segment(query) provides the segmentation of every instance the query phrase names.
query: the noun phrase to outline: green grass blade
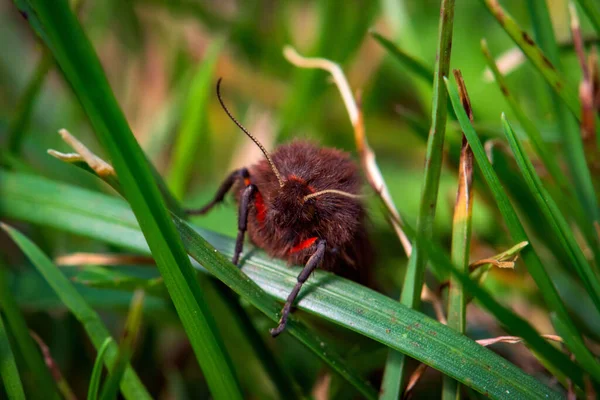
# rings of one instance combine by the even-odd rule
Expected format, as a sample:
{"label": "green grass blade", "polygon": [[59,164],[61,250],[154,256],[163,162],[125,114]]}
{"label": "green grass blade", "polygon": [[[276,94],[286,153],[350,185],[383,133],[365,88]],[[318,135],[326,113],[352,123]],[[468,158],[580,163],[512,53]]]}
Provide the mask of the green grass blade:
{"label": "green grass blade", "polygon": [[571,265],[577,272],[580,277],[583,284],[595,305],[598,310],[600,310],[600,283],[596,273],[588,262],[577,242],[567,222],[558,209],[554,201],[547,192],[530,161],[526,156],[510,124],[503,115],[502,120],[508,142],[515,156],[518,165],[538,205],[554,230],[553,234],[560,239],[561,244],[565,249],[571,258]]}
{"label": "green grass blade", "polygon": [[594,254],[596,259],[600,259],[600,240],[588,217],[580,210],[573,206],[568,193],[572,192],[572,186],[569,184],[568,179],[562,171],[556,158],[547,147],[542,138],[540,132],[535,125],[526,115],[509,89],[503,75],[500,72],[493,57],[490,52],[486,42],[482,39],[482,50],[490,68],[500,89],[531,142],[536,152],[553,178],[565,195],[566,203],[566,207],[571,209]]}
{"label": "green grass blade", "polygon": [[[570,317],[556,289],[528,237],[521,223],[488,158],[483,146],[462,107],[455,85],[446,80],[451,101],[460,123],[472,149],[476,160],[491,191],[514,242],[521,242],[526,241],[531,244],[521,251],[521,255],[531,276],[535,282],[549,309],[556,312],[558,316],[569,329],[570,335],[564,338],[570,349],[579,348],[583,341],[576,327]],[[576,355],[578,359],[588,359],[590,355],[588,352]],[[563,368],[564,364],[554,362],[555,367]],[[546,356],[542,351],[539,355]],[[566,376],[568,371],[563,371]]]}
{"label": "green grass blade", "polygon": [[[19,232],[9,226],[2,224],[3,228],[31,261],[66,306],[82,324],[94,346],[98,349],[110,335],[97,313],[88,305],[66,277],[62,273],[35,244]],[[122,392],[127,399],[150,399],[150,396],[133,370],[128,367],[121,385]],[[105,361],[108,368],[113,369],[117,356],[117,346],[113,343],[107,351]]]}
{"label": "green grass blade", "polygon": [[89,383],[88,390],[87,400],[97,400],[100,386],[105,355],[111,342],[113,342],[113,338],[107,337],[100,347],[97,353]]}
{"label": "green grass blade", "polygon": [[499,5],[498,0],[481,0],[511,38],[521,49],[525,55],[539,71],[548,83],[567,105],[574,115],[579,118],[581,114],[581,106],[577,94],[573,91],[548,58],[525,31],[521,29],[514,19]]}
{"label": "green grass blade", "polygon": [[[461,273],[468,275],[469,271],[472,217],[473,197],[473,154],[465,137],[463,137],[459,166],[457,196],[454,210],[452,231],[451,254],[451,260]],[[455,278],[451,278],[448,294],[448,326],[460,333],[465,334],[466,330],[466,310],[467,300],[466,295],[459,281]],[[461,399],[461,388],[454,379],[444,376],[442,400]],[[468,104],[470,114],[471,112],[467,92],[463,85],[463,104]]]}
{"label": "green grass blade", "polygon": [[141,323],[142,317],[143,303],[145,295],[143,290],[137,289],[133,296],[129,313],[125,325],[125,327],[119,347],[119,351],[115,365],[104,385],[101,391],[101,400],[109,400],[116,399],[120,383],[133,354],[134,349]]}
{"label": "green grass blade", "polygon": [[10,152],[14,154],[19,154],[25,135],[25,131],[30,120],[35,103],[48,73],[53,65],[54,61],[50,53],[45,50],[34,71],[32,78],[28,83],[22,96],[19,100],[13,115],[10,121],[7,134],[7,146]]}
{"label": "green grass blade", "polygon": [[[592,224],[600,222],[600,211],[590,171],[587,164],[580,127],[575,118],[569,111],[564,104],[560,102],[555,93],[550,90],[553,108],[563,135],[562,140],[564,144],[566,160],[575,185],[575,191],[583,207],[583,212],[578,214],[587,214],[587,224],[582,228],[587,235],[592,237],[590,244],[594,251],[596,259],[600,259],[599,238]],[[532,19],[535,37],[540,43],[540,48],[547,53],[550,60],[559,70],[563,70],[560,58],[560,52],[555,38],[548,8],[545,2],[529,0],[527,2]],[[582,118],[578,114],[576,118]]]}
{"label": "green grass blade", "polygon": [[510,90],[504,77],[497,67],[495,59],[490,52],[486,41],[482,40],[481,44],[482,50],[487,62],[488,66],[494,75],[495,81],[528,137],[532,144],[536,152],[554,179],[562,189],[566,189],[570,187],[568,180],[560,168],[556,158],[547,147],[542,137],[540,132],[535,125],[527,116]]}
{"label": "green grass blade", "polygon": [[111,158],[124,192],[134,211],[176,308],[212,394],[216,398],[234,399],[243,397],[229,358],[217,333],[214,322],[197,283],[190,263],[168,214],[151,169],[131,131],[108,83],[96,54],[65,0],[56,1],[51,4],[37,0],[31,2],[42,27],[44,40],[52,52],[66,79],[70,84],[81,103],[95,131]]}
{"label": "green grass blade", "polygon": [[[402,306],[396,301],[359,285],[323,271],[316,271],[301,293],[298,309],[307,311],[358,332],[425,363],[482,392],[488,391],[491,397],[501,398],[506,390],[526,398],[534,398],[541,393],[555,399],[555,393],[505,360],[463,336],[418,312]],[[150,253],[133,215],[123,200],[27,175],[0,171],[0,215],[51,227],[98,240],[144,254]],[[298,268],[289,268],[284,262],[269,259],[261,251],[251,251],[244,261],[241,272],[230,265],[229,260],[212,250],[193,243],[203,240],[183,222],[181,228],[189,252],[213,270],[219,279],[239,293],[274,321],[279,317],[280,305],[270,297],[284,300],[296,281]],[[288,332],[303,343],[358,389],[362,380],[313,332],[308,329],[293,315]],[[227,258],[233,253],[234,240],[204,230],[197,230]],[[377,396],[371,387],[362,383],[361,394],[369,399]],[[572,365],[567,358],[564,365]],[[258,284],[259,290],[252,281]]]}
{"label": "green grass blade", "polygon": [[595,29],[597,34],[600,35],[600,8],[597,2],[595,3],[591,0],[577,0],[579,4],[583,9]]}
{"label": "green grass blade", "polygon": [[[525,320],[493,299],[491,295],[466,275],[460,272],[452,263],[442,248],[431,241],[427,241],[424,245],[426,251],[431,262],[441,269],[450,273],[461,282],[462,287],[497,319],[499,323],[516,336],[523,338],[535,354],[542,354],[545,360],[555,369],[560,369],[578,385],[582,384],[583,380],[579,366],[572,362],[567,356],[550,344]],[[407,235],[414,238],[416,234],[414,228],[404,224]]]}
{"label": "green grass blade", "polygon": [[23,358],[28,369],[33,377],[32,383],[36,386],[29,391],[35,399],[41,396],[33,396],[39,390],[43,392],[45,397],[52,399],[61,399],[56,384],[41,355],[38,347],[30,335],[29,329],[16,301],[9,287],[7,279],[7,274],[1,258],[0,259],[0,308],[4,314],[7,325],[14,338],[19,351]]}
{"label": "green grass blade", "polygon": [[13,353],[10,344],[6,329],[0,314],[0,376],[4,384],[4,388],[9,400],[24,400],[25,396],[23,388]]}
{"label": "green grass blade", "polygon": [[434,72],[429,69],[429,67],[419,60],[402,50],[391,41],[375,31],[371,31],[370,33],[373,38],[393,56],[393,57],[410,71],[428,83],[434,82]]}
{"label": "green grass blade", "polygon": [[[443,0],[441,4],[437,56],[433,84],[432,117],[427,147],[424,176],[424,181],[422,185],[419,212],[417,219],[417,229],[419,233],[416,238],[403,285],[400,301],[403,305],[416,309],[420,307],[420,298],[427,260],[420,244],[424,241],[429,240],[432,236],[443,157],[443,149],[447,118],[447,93],[444,87],[443,77],[449,74],[454,14],[454,0]],[[400,395],[406,369],[406,357],[400,353],[390,352],[384,371],[381,399],[397,399]]]}
{"label": "green grass blade", "polygon": [[[176,141],[170,169],[167,180],[174,195],[177,199],[182,199],[188,182],[193,171],[194,163],[201,149],[204,148],[203,157],[210,153],[207,148],[208,144],[208,107],[209,99],[213,93],[213,77],[217,59],[223,44],[222,40],[214,40],[208,50],[198,69],[192,79],[187,99],[184,106],[185,110],[182,116],[181,126]],[[204,160],[202,165],[209,165],[208,160]]]}

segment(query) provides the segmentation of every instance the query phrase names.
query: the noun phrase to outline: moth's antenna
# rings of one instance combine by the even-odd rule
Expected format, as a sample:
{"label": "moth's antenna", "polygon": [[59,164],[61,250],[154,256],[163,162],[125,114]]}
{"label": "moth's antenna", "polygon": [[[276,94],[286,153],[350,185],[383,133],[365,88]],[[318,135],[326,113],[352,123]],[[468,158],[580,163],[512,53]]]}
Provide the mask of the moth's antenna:
{"label": "moth's antenna", "polygon": [[258,146],[265,156],[279,183],[280,187],[284,187],[284,184],[280,174],[275,165],[269,154],[263,145],[233,116],[226,106],[221,96],[220,89],[220,85],[223,78],[219,78],[216,88],[217,96],[220,103],[222,107],[232,121]]}
{"label": "moth's antenna", "polygon": [[307,195],[303,197],[303,200],[306,201],[312,198],[320,196],[324,194],[333,194],[347,197],[355,199],[359,199],[365,197],[362,195],[358,195],[334,189],[326,189],[328,190],[324,190]]}

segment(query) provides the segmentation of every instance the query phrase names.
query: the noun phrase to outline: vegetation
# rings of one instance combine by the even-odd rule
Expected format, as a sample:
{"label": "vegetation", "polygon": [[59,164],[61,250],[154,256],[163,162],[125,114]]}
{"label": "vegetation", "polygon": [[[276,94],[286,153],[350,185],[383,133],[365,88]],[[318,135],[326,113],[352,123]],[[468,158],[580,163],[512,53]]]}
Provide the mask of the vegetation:
{"label": "vegetation", "polygon": [[[245,398],[445,398],[594,398],[600,389],[600,272],[600,172],[600,69],[596,47],[600,41],[600,6],[592,1],[390,1],[356,3],[339,1],[217,2],[194,0],[67,1],[15,0],[0,12],[3,52],[0,61],[0,320],[0,397],[44,399]],[[230,171],[261,159],[260,150],[230,123],[213,93],[219,76],[232,111],[268,149],[298,137],[349,151],[363,168],[370,219],[369,232],[378,254],[370,269],[377,285],[371,289],[323,271],[316,271],[303,288],[285,333],[275,340],[269,335],[300,270],[247,245],[239,269],[230,262],[237,231],[236,208],[232,199],[205,216],[187,218],[183,210],[204,205]]]}

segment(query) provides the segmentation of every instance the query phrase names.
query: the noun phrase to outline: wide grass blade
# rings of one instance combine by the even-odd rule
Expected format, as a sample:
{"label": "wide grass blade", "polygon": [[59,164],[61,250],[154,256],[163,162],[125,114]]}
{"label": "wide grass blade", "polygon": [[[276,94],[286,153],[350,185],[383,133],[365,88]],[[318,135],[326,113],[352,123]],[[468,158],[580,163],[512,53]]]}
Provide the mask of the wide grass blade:
{"label": "wide grass blade", "polygon": [[110,344],[113,340],[111,337],[107,337],[99,349],[94,363],[88,389],[87,400],[97,400],[99,391],[103,368],[105,355]]}
{"label": "wide grass blade", "polygon": [[95,131],[111,158],[126,197],[130,203],[154,257],[194,351],[212,394],[215,398],[232,399],[243,397],[229,358],[219,337],[207,304],[204,300],[189,261],[169,216],[150,167],[131,131],[108,83],[96,54],[65,0],[58,0],[51,3],[41,0],[30,1],[35,14],[30,16],[29,21],[38,20],[40,25],[33,25],[53,54],[64,75],[81,103]]}
{"label": "wide grass blade", "polygon": [[[452,223],[451,261],[462,274],[469,275],[473,197],[473,154],[466,138],[463,136],[459,165],[457,194]],[[459,281],[453,277],[450,282],[448,293],[448,307],[447,326],[465,335],[466,329],[466,309],[467,301],[466,294]],[[461,399],[461,388],[454,379],[444,376],[442,400]],[[459,83],[459,89],[464,108],[472,121],[473,117],[469,99],[460,71],[454,70],[455,77]]]}
{"label": "wide grass blade", "polygon": [[[567,311],[556,289],[528,237],[521,223],[488,158],[483,146],[471,124],[467,115],[462,108],[461,102],[455,86],[451,82],[446,81],[451,101],[460,123],[472,149],[476,160],[491,191],[514,242],[522,242],[526,241],[531,244],[520,252],[530,274],[534,280],[549,309],[556,312],[558,316],[569,329],[570,335],[563,338],[572,352],[583,344],[582,338]],[[572,372],[564,369],[564,361],[558,361],[554,355],[553,365],[567,375]],[[585,359],[589,360],[593,356],[588,352],[575,354],[578,360]],[[545,357],[552,356],[552,353],[538,352],[539,355]],[[540,338],[532,336],[532,340],[536,341]],[[582,376],[577,376],[578,382],[582,380]]]}
{"label": "wide grass blade", "polygon": [[[406,308],[389,298],[364,287],[323,271],[317,272],[306,284],[297,307],[360,333],[427,364],[481,392],[487,391],[492,397],[502,398],[506,390],[524,398],[535,398],[541,393],[555,399],[555,393],[505,360],[467,338],[416,311]],[[0,172],[0,189],[4,195],[0,200],[0,211],[3,216],[51,227],[88,237],[145,254],[149,251],[137,224],[126,203],[119,199],[24,174]],[[274,321],[279,318],[280,305],[270,297],[284,300],[296,281],[298,268],[289,268],[284,262],[268,259],[261,251],[253,251],[243,260],[242,271],[233,268],[227,259],[214,251],[200,245],[204,241],[186,223],[179,222],[188,251],[216,274],[219,279],[239,293]],[[300,340],[339,373],[355,386],[361,381],[329,347],[293,316],[287,331]],[[196,230],[228,258],[233,253],[234,240],[200,229]],[[372,399],[376,394],[366,385],[362,395]],[[567,358],[564,365],[573,365]],[[83,204],[95,204],[92,208]],[[264,297],[263,289],[269,296]]]}
{"label": "wide grass blade", "polygon": [[[209,149],[208,118],[208,104],[213,92],[213,77],[216,64],[223,42],[217,39],[213,41],[199,67],[192,78],[187,99],[184,105],[185,109],[182,116],[181,126],[175,142],[171,164],[167,180],[175,198],[182,199],[198,155],[202,149],[203,158],[207,157],[211,153]],[[204,158],[202,165],[208,166],[210,161]]]}
{"label": "wide grass blade", "polygon": [[9,400],[24,400],[25,396],[23,388],[13,353],[10,344],[7,332],[1,314],[0,316],[0,376],[4,385],[5,390]]}
{"label": "wide grass blade", "polygon": [[[31,393],[33,398],[41,398],[35,395],[38,391],[42,391],[45,397],[51,399],[61,399],[56,384],[41,355],[38,347],[30,335],[29,329],[16,301],[9,287],[5,267],[2,258],[0,258],[0,308],[2,311],[9,330],[14,338],[18,349],[24,360],[28,370],[33,378],[31,382],[36,386],[27,391]],[[29,388],[26,380],[26,387]]]}
{"label": "wide grass blade", "polygon": [[[404,305],[415,309],[419,309],[425,269],[427,260],[422,247],[422,242],[429,240],[432,236],[443,157],[443,149],[447,117],[447,92],[444,86],[443,77],[448,75],[450,63],[454,15],[454,0],[442,0],[439,23],[437,56],[433,84],[432,111],[431,127],[429,133],[425,163],[424,180],[422,185],[419,212],[417,218],[417,226],[418,234],[414,243],[406,273],[401,294],[400,302]],[[390,351],[384,372],[381,399],[397,399],[400,395],[406,369],[406,357],[402,354]]]}
{"label": "wide grass blade", "polygon": [[[82,324],[94,346],[98,349],[110,335],[97,313],[89,306],[69,281],[36,245],[18,231],[2,223],[1,226],[9,235],[30,260],[39,272],[46,280],[67,307]],[[121,385],[121,390],[126,399],[150,399],[150,396],[131,367],[127,367]],[[117,347],[113,342],[105,355],[105,363],[110,371],[114,367],[117,357]]]}

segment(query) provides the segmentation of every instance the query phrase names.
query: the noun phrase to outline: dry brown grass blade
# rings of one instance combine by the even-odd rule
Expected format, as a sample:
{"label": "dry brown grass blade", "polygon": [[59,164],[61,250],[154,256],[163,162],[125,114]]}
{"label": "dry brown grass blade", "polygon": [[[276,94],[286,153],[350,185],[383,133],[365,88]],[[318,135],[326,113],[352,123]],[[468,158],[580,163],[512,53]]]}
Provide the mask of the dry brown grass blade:
{"label": "dry brown grass blade", "polygon": [[426,364],[420,364],[413,373],[410,377],[402,397],[403,400],[410,398],[411,392],[415,387],[421,378],[428,367]]}
{"label": "dry brown grass blade", "polygon": [[[497,337],[477,340],[476,342],[481,345],[487,347],[497,343],[516,344],[520,343],[524,340],[522,338],[514,336],[499,336]],[[557,342],[562,343],[564,342],[560,336],[548,334],[542,335],[541,336],[546,339]]]}
{"label": "dry brown grass blade", "polygon": [[431,303],[433,308],[436,315],[437,320],[442,324],[447,325],[447,320],[444,311],[443,303],[439,295],[428,287],[425,283],[422,288],[421,297],[422,300]]}
{"label": "dry brown grass blade", "polygon": [[153,258],[145,256],[121,254],[112,254],[90,253],[79,252],[60,256],[54,259],[55,264],[59,266],[99,265],[106,266],[133,265],[155,265],[155,262]]}
{"label": "dry brown grass blade", "polygon": [[586,147],[590,147],[595,148],[596,135],[595,130],[595,98],[591,70],[585,52],[584,45],[576,9],[573,3],[569,3],[569,8],[571,23],[571,29],[574,45],[582,73],[582,80],[579,87],[579,96],[582,104],[581,117],[581,130],[582,138]]}
{"label": "dry brown grass blade", "polygon": [[56,382],[59,389],[64,398],[68,400],[77,400],[77,398],[70,387],[62,374],[58,365],[55,361],[52,356],[49,348],[41,338],[34,332],[30,331],[31,337],[35,340],[39,347],[43,357],[45,363],[51,373],[53,377]]}
{"label": "dry brown grass blade", "polygon": [[388,219],[393,227],[408,257],[410,257],[412,250],[412,246],[401,226],[401,219],[390,193],[377,164],[375,154],[369,145],[366,137],[362,111],[359,104],[353,95],[344,73],[338,64],[326,59],[320,58],[307,58],[302,56],[294,49],[290,46],[286,46],[283,51],[285,58],[294,65],[301,68],[322,69],[330,73],[339,91],[344,103],[354,130],[356,146],[360,157],[362,167],[367,178],[368,182],[375,192],[377,192],[389,214]]}

